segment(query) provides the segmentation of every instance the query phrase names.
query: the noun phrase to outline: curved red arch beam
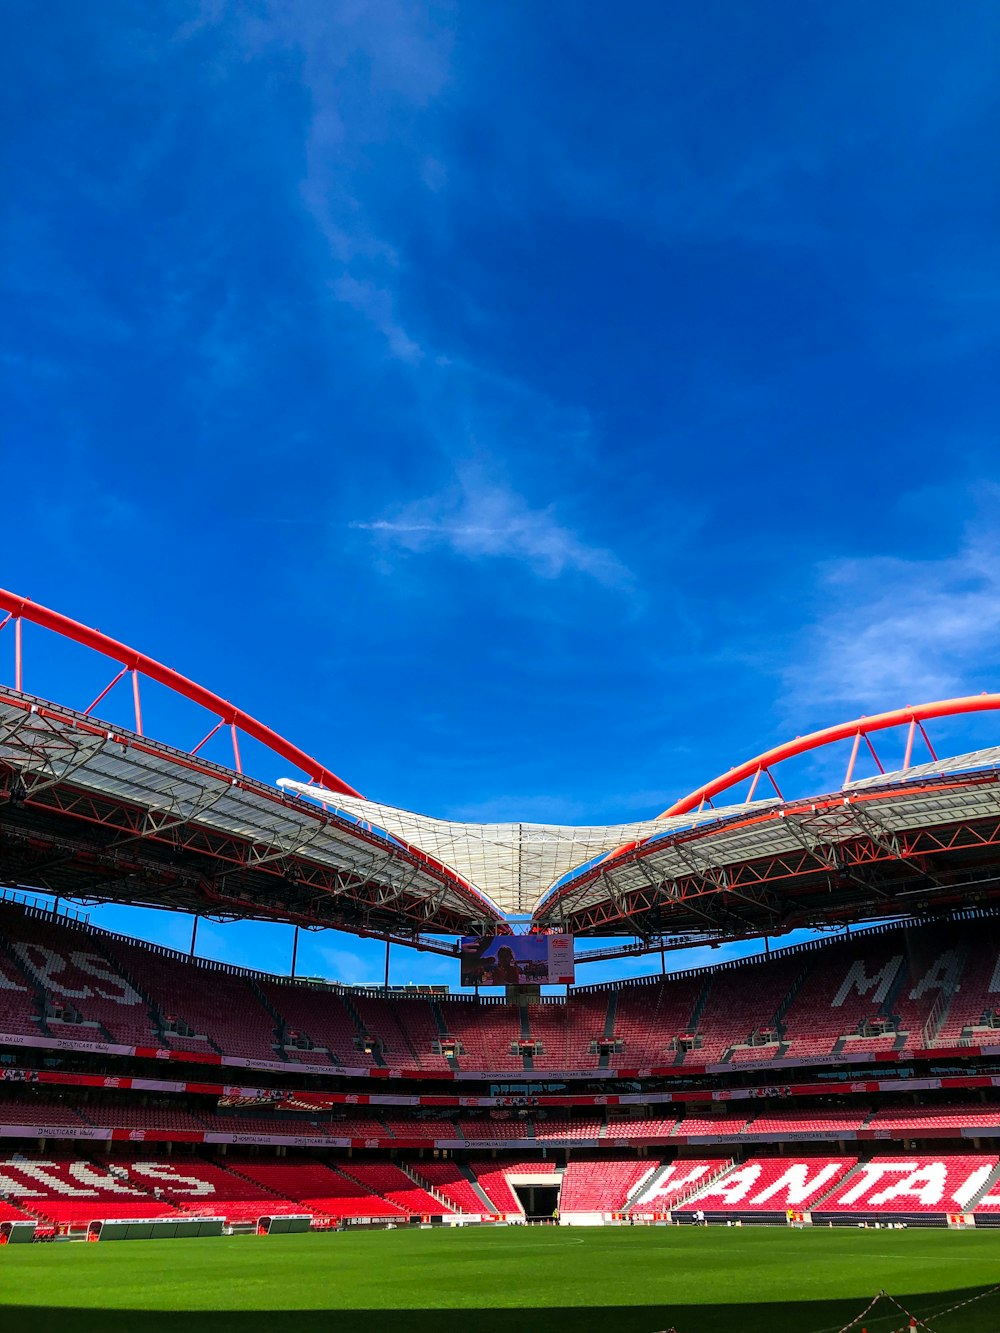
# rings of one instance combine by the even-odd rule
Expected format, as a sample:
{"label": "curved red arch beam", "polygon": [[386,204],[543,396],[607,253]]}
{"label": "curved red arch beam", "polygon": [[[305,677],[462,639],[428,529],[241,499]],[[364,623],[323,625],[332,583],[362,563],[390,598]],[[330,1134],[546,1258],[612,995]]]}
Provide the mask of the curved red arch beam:
{"label": "curved red arch beam", "polygon": [[[873,715],[816,731],[773,748],[733,768],[685,796],[662,813],[661,818],[688,813],[745,779],[753,779],[761,774],[769,774],[772,768],[783,761],[843,740],[867,737],[870,733],[905,725],[915,728],[931,719],[980,712],[1000,710],[1000,693],[985,693],[942,700]],[[907,761],[904,766],[908,768],[912,737],[907,749]]]}
{"label": "curved red arch beam", "polygon": [[233,726],[264,745],[326,788],[339,793],[360,798],[361,794],[304,751],[261,722],[217,695],[163,664],[92,628],[30,600],[0,588],[0,607],[16,620],[23,619],[49,630],[118,662],[123,668],[136,672],[172,690],[217,716],[223,724]]}

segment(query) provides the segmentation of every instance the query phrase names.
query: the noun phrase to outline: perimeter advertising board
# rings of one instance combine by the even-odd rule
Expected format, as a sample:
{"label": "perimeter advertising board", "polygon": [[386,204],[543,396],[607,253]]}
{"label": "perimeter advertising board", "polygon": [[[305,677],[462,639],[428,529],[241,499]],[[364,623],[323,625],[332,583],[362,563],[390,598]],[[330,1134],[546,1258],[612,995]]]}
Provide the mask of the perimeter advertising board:
{"label": "perimeter advertising board", "polygon": [[485,987],[509,985],[572,984],[574,979],[574,959],[573,936],[566,934],[508,935],[484,937],[463,937],[461,944],[461,985]]}

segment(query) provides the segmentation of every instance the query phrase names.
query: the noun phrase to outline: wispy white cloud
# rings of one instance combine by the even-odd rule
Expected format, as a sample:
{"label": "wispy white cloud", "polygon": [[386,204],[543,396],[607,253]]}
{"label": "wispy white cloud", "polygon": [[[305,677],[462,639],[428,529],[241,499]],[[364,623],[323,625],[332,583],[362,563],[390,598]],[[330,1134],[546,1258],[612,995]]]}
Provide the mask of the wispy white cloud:
{"label": "wispy white cloud", "polygon": [[792,704],[813,707],[827,700],[867,707],[887,708],[996,687],[1000,660],[1000,540],[992,523],[979,520],[969,526],[957,551],[935,560],[884,556],[838,560],[822,566],[817,574],[821,611],[801,634],[784,677]]}
{"label": "wispy white cloud", "polygon": [[415,554],[442,549],[469,560],[504,558],[521,562],[541,578],[554,579],[566,574],[581,574],[609,588],[627,588],[633,580],[629,570],[611,550],[589,543],[557,517],[554,504],[534,509],[523,496],[505,484],[488,482],[477,473],[462,472],[455,490],[407,505],[386,517],[352,523],[354,528],[368,532],[403,551]]}

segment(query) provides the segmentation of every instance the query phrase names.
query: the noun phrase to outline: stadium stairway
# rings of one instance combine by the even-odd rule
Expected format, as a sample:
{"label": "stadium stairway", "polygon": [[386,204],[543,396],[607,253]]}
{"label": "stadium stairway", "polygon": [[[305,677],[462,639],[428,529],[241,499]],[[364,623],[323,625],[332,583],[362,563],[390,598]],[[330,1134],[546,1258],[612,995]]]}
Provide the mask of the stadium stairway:
{"label": "stadium stairway", "polygon": [[29,972],[4,935],[0,934],[0,956],[4,959],[5,967],[10,973],[11,977],[16,977],[25,983],[32,996],[36,1012],[36,1019],[39,1031],[46,1036],[52,1036],[45,1019],[47,1001],[45,992],[33,974]]}
{"label": "stadium stairway", "polygon": [[[439,1036],[442,1040],[452,1036],[445,1021],[440,1004],[436,999],[430,999],[429,1005]],[[445,1057],[448,1067],[453,1071],[458,1071],[460,1067],[459,1060],[455,1055]]]}
{"label": "stadium stairway", "polygon": [[[343,1004],[355,1026],[359,1042],[364,1042],[369,1034],[360,1015],[349,994],[345,993],[341,997]],[[386,1067],[386,1062],[382,1054],[380,1047],[376,1045],[370,1053],[374,1064],[378,1067]]]}
{"label": "stadium stairway", "polygon": [[[527,1040],[531,1040],[530,1017],[527,1004],[521,1004],[519,1008],[520,1038]],[[522,1056],[523,1070],[530,1072],[534,1070],[534,1057],[530,1054],[523,1051]]]}
{"label": "stadium stairway", "polygon": [[458,1212],[462,1211],[456,1202],[447,1198],[437,1187],[419,1176],[415,1170],[407,1163],[401,1160],[394,1163],[414,1184],[418,1188],[423,1190],[437,1200],[442,1206],[444,1212]]}
{"label": "stadium stairway", "polygon": [[993,1192],[1000,1180],[1000,1163],[998,1163],[982,1186],[967,1202],[964,1209],[965,1213],[973,1213],[983,1199]]}
{"label": "stadium stairway", "polygon": [[622,1211],[628,1212],[638,1200],[661,1180],[667,1168],[671,1164],[660,1162],[650,1174],[635,1184],[629,1192],[623,1205]]}
{"label": "stadium stairway", "polygon": [[468,1163],[462,1164],[456,1163],[459,1169],[462,1173],[469,1181],[476,1194],[482,1201],[484,1205],[484,1210],[490,1213],[497,1212],[496,1207],[484,1191],[471,1167]]}
{"label": "stadium stairway", "polygon": [[258,1002],[274,1020],[274,1051],[276,1059],[287,1060],[287,1056],[285,1052],[286,1034],[286,1025],[284,1019],[269,999],[255,978],[249,977],[248,983],[251,990]]}
{"label": "stadium stairway", "polygon": [[105,947],[99,934],[95,934],[92,941],[94,949],[108,962],[111,967],[121,975],[142,999],[146,1006],[151,1028],[151,1036],[157,1047],[168,1045],[164,1038],[164,1023],[163,1018],[151,996],[136,976]]}
{"label": "stadium stairway", "polygon": [[945,989],[940,992],[923,1027],[922,1044],[928,1048],[936,1042],[939,1034],[947,1019],[955,995],[961,988],[961,980],[964,975],[970,952],[968,944],[960,940],[955,949],[958,959],[958,964]]}
{"label": "stadium stairway", "polygon": [[[687,1201],[727,1175],[740,1164],[731,1159],[724,1162],[719,1169],[706,1175],[683,1191],[670,1203],[670,1210],[682,1208]],[[651,1182],[647,1182],[647,1190]]]}
{"label": "stadium stairway", "polygon": [[[612,989],[608,996],[608,1001],[603,1033],[604,1039],[609,1042],[614,1040],[615,1021],[617,1012],[618,992]],[[598,1068],[610,1068],[610,1055],[607,1051],[599,1055]]]}
{"label": "stadium stairway", "polygon": [[782,1037],[784,1034],[783,1019],[796,997],[810,971],[810,962],[807,962],[800,970],[784,997],[775,1010],[769,1023]]}
{"label": "stadium stairway", "polygon": [[841,1190],[847,1187],[848,1183],[858,1176],[865,1165],[864,1161],[859,1161],[838,1179],[811,1204],[810,1211],[817,1212],[821,1211],[824,1204]]}

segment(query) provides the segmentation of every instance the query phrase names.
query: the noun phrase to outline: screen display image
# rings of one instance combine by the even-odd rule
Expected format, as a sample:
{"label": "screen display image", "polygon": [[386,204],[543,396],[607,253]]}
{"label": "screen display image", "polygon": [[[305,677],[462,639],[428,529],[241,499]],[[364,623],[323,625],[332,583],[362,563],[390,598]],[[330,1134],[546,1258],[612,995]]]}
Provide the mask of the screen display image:
{"label": "screen display image", "polygon": [[564,934],[548,935],[510,935],[487,937],[464,937],[461,944],[461,985],[466,986],[491,986],[545,984],[572,984],[574,977],[574,956],[572,936]]}

